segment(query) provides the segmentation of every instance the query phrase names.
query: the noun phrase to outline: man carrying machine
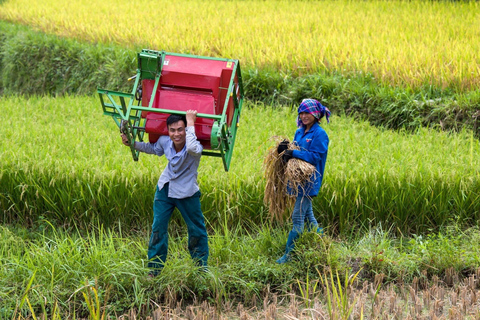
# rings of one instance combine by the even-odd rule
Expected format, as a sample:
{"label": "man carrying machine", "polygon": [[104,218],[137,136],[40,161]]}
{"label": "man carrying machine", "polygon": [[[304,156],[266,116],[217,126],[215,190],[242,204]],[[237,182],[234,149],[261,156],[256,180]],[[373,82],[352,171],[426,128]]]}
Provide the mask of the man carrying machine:
{"label": "man carrying machine", "polygon": [[[167,118],[167,125],[169,136],[161,136],[156,143],[135,142],[134,147],[138,151],[159,156],[165,155],[169,163],[159,178],[154,198],[152,231],[148,248],[148,267],[152,269],[148,275],[154,277],[162,270],[167,257],[168,247],[168,225],[174,209],[178,209],[187,225],[188,233],[188,248],[191,256],[199,266],[206,267],[209,253],[208,246],[208,238],[203,215],[200,204],[200,192],[197,180],[197,171],[202,153],[203,147],[196,138],[194,125],[197,112],[193,110],[188,110],[185,117],[177,115],[172,115]],[[126,135],[122,133],[122,141],[126,146],[130,146]]]}
{"label": "man carrying machine", "polygon": [[[209,253],[208,246],[208,238],[203,215],[200,205],[200,192],[197,180],[197,171],[202,155],[221,157],[225,171],[229,170],[244,95],[239,60],[204,57],[150,50],[143,50],[138,55],[138,66],[134,85],[131,93],[118,92],[101,89],[97,89],[105,116],[111,116],[120,129],[123,144],[130,147],[133,158],[136,162],[140,152],[166,157],[169,163],[159,178],[154,198],[152,231],[148,248],[150,276],[154,277],[161,271],[167,258],[168,246],[168,224],[174,209],[178,208],[187,225],[188,233],[188,248],[192,257],[199,266],[206,268]],[[148,133],[149,142],[143,142],[144,133]]]}

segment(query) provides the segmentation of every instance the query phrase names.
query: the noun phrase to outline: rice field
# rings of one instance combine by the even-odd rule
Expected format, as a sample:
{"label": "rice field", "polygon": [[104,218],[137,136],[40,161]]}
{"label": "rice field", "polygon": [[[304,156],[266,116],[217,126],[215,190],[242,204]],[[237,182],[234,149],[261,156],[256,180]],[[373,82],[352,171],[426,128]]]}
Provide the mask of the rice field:
{"label": "rice field", "polygon": [[7,0],[0,3],[0,19],[25,24],[45,32],[95,43],[114,43],[126,47],[139,49],[146,48],[175,52],[240,59],[243,65],[249,68],[274,69],[287,76],[321,72],[337,72],[347,75],[357,73],[370,73],[377,79],[395,86],[411,88],[427,85],[458,90],[473,90],[480,85],[480,47],[478,27],[480,23],[480,6],[479,2],[431,1],[265,1],[158,1],[154,3],[146,0],[128,1],[70,1],[67,8],[63,0]]}
{"label": "rice field", "polygon": [[[97,221],[113,226],[119,223],[143,229],[149,227],[154,186],[166,163],[164,159],[142,154],[138,162],[133,161],[128,149],[121,144],[118,129],[112,119],[102,114],[98,97],[28,98],[9,96],[3,98],[3,116],[10,121],[0,132],[0,200],[2,220],[8,222],[19,221],[28,225],[39,217],[56,220],[68,224]],[[331,233],[350,233],[353,226],[384,223],[404,232],[420,232],[456,221],[470,226],[480,218],[480,144],[470,131],[465,130],[457,134],[441,132],[423,128],[412,134],[402,131],[396,132],[373,127],[366,122],[358,122],[342,116],[333,116],[330,124],[323,124],[331,141],[323,186],[318,197],[314,199],[314,212]],[[251,224],[260,224],[270,219],[268,209],[263,201],[265,187],[264,162],[269,149],[275,145],[274,136],[293,137],[295,128],[295,110],[246,103],[241,119],[230,170],[226,173],[219,158],[203,157],[199,170],[199,182],[202,192],[202,207],[210,226],[215,227],[228,220],[230,225],[239,224],[246,228]],[[274,223],[284,224],[281,218]]]}
{"label": "rice field", "polygon": [[[347,319],[349,313],[353,319],[479,319],[480,262],[478,256],[480,205],[480,143],[471,130],[450,133],[421,128],[414,131],[390,131],[337,114],[324,127],[331,140],[323,187],[313,203],[315,215],[327,232],[323,239],[308,231],[297,241],[294,261],[285,267],[273,263],[283,252],[289,224],[288,215],[272,217],[269,206],[264,201],[266,160],[277,137],[292,137],[295,130],[295,110],[250,102],[244,106],[230,171],[225,173],[220,158],[203,157],[199,171],[202,207],[207,223],[211,253],[208,272],[200,273],[189,259],[183,222],[177,213],[172,217],[169,259],[165,269],[155,280],[146,279],[146,249],[151,221],[154,188],[166,160],[142,154],[136,163],[123,145],[113,120],[102,115],[98,96],[68,96],[60,97],[1,96],[3,124],[0,135],[0,318],[28,319],[33,318],[70,319],[112,317],[127,319],[151,318],[192,319]],[[372,76],[385,84],[411,89],[429,86],[461,92],[476,91],[480,84],[479,2],[444,1],[217,1],[126,1],[52,1],[0,0],[0,20],[24,24],[47,33],[93,43],[113,44],[136,50],[144,48],[239,59],[243,69],[278,73],[285,78],[317,73]]]}

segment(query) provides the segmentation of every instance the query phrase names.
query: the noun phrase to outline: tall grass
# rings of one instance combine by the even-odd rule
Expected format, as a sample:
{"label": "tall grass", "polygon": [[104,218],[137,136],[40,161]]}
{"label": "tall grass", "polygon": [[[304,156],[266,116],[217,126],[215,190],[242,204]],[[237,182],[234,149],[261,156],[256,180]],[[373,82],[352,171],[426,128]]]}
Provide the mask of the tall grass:
{"label": "tall grass", "polygon": [[[339,69],[300,76],[281,70],[266,70],[244,65],[242,60],[242,72],[246,99],[276,105],[296,105],[306,96],[315,97],[336,113],[343,113],[367,120],[373,124],[395,129],[402,128],[413,130],[421,126],[444,130],[470,128],[480,137],[480,127],[477,107],[480,102],[479,90],[467,91],[455,91],[451,89],[443,89],[427,84],[418,88],[401,88],[382,83],[369,73],[360,73],[349,75],[342,75]],[[126,79],[135,73],[137,50],[113,45],[90,44],[43,33],[24,27],[0,21],[0,92],[7,94],[42,95],[62,96],[67,94],[93,94],[98,87],[130,92],[132,84]]]}
{"label": "tall grass", "polygon": [[[150,225],[154,187],[166,163],[163,158],[143,154],[137,163],[131,159],[128,149],[121,144],[118,129],[111,119],[102,115],[99,101],[97,97],[31,98],[11,97],[3,98],[3,116],[10,121],[0,132],[0,200],[2,221],[32,224],[40,218],[58,221],[66,225],[98,222],[113,226],[119,223],[126,228],[144,228]],[[324,126],[331,140],[323,187],[313,203],[319,221],[333,232],[348,232],[355,226],[383,223],[403,232],[420,232],[454,221],[469,225],[476,224],[480,210],[479,192],[480,144],[469,131],[452,134],[419,128],[414,134],[384,130],[341,116],[334,116],[330,124]],[[275,144],[270,138],[275,135],[294,136],[296,114],[293,110],[247,104],[242,115],[230,172],[223,172],[220,158],[202,157],[199,173],[199,181],[202,192],[202,207],[209,224],[213,228],[227,221],[247,227],[268,220],[268,212],[263,203],[264,186],[262,166],[267,150]]]}
{"label": "tall grass", "polygon": [[74,40],[53,36],[48,36],[43,33],[32,31],[31,29],[7,23],[0,21],[1,81],[0,87],[1,91],[18,94],[38,94],[61,95],[74,93],[83,94],[92,94],[98,87],[107,88],[115,88],[126,87],[127,78],[133,74],[136,66],[135,53],[118,47],[90,45],[86,45]]}
{"label": "tall grass", "polygon": [[[208,272],[199,271],[190,259],[186,238],[173,225],[170,231],[169,257],[163,272],[154,279],[147,278],[146,257],[147,233],[135,232],[114,232],[96,224],[91,232],[83,232],[73,228],[66,229],[54,227],[46,220],[42,220],[43,230],[36,231],[22,227],[0,226],[0,319],[27,319],[35,316],[39,319],[78,319],[122,316],[127,319],[144,318],[162,310],[174,313],[173,319],[184,317],[189,304],[207,306],[217,312],[227,314],[225,318],[238,317],[243,307],[249,312],[267,312],[273,308],[280,314],[301,314],[313,311],[332,315],[336,309],[355,314],[387,310],[391,304],[407,307],[411,299],[421,299],[421,289],[432,291],[424,300],[424,308],[429,312],[428,303],[447,302],[442,309],[434,308],[438,316],[460,309],[451,297],[465,304],[461,309],[465,315],[476,308],[478,297],[479,284],[477,278],[480,273],[478,256],[480,233],[477,227],[462,231],[454,227],[426,237],[396,237],[390,232],[381,228],[360,231],[346,241],[305,232],[298,241],[292,262],[287,265],[277,265],[274,260],[282,254],[287,232],[264,225],[257,225],[252,233],[246,234],[238,227],[223,229],[219,226],[209,234],[210,255]],[[411,313],[410,308],[394,310],[397,314]],[[356,282],[348,278],[348,274],[357,276]],[[446,293],[445,286],[453,288],[450,293]],[[297,302],[305,303],[306,309]],[[464,294],[475,298],[467,299]]]}
{"label": "tall grass", "polygon": [[10,0],[0,5],[0,19],[27,24],[49,33],[85,40],[94,43],[113,43],[132,48],[146,47],[177,52],[238,58],[250,67],[280,69],[287,73],[302,74],[328,70],[336,70],[346,74],[357,73],[372,73],[374,77],[396,86],[416,87],[428,84],[443,88],[475,89],[480,82],[477,33],[479,4],[475,2],[419,1],[360,1],[226,1],[161,1],[153,5],[148,1],[98,1],[94,3],[75,1],[69,4],[69,10],[64,10],[64,3],[59,0],[53,1],[39,0],[32,4],[27,0]]}

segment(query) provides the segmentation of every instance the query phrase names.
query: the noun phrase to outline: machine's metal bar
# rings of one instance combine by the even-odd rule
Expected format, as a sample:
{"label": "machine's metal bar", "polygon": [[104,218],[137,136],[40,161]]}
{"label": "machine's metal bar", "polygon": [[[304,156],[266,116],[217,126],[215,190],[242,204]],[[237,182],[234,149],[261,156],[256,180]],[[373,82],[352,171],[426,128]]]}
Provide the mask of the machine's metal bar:
{"label": "machine's metal bar", "polygon": [[123,96],[119,96],[122,108],[123,113],[127,118],[128,119],[129,112],[128,114],[127,112],[127,107],[125,103],[125,98]]}
{"label": "machine's metal bar", "polygon": [[[139,140],[143,142],[143,137],[145,130],[145,121],[142,128],[141,126],[140,128],[141,122],[141,111],[137,110],[135,110],[134,123],[132,127],[133,137],[138,136]],[[132,95],[136,98],[136,94],[141,77],[141,73],[139,68],[138,67],[137,72],[137,73],[135,77],[135,82],[132,91]],[[139,113],[140,111],[140,115],[139,117]],[[133,98],[132,101],[133,103]],[[140,105],[140,100],[139,103]]]}
{"label": "machine's metal bar", "polygon": [[97,88],[97,92],[103,94],[107,95],[112,94],[118,96],[123,96],[125,98],[131,98],[135,95],[129,93],[113,91],[112,90],[98,89]]}
{"label": "machine's metal bar", "polygon": [[[227,115],[228,103],[233,90],[232,81],[235,77],[236,63],[234,63],[234,67],[232,71],[232,76],[230,79],[230,85],[229,85],[224,105],[223,106],[222,115],[218,118],[219,122],[220,132],[221,135],[219,148],[222,152],[222,156],[225,168],[225,171],[229,171],[228,170],[229,163],[225,163],[225,158],[223,155],[225,151],[230,150],[231,154],[231,149],[229,145],[228,132],[225,128],[227,121]],[[232,61],[231,59],[226,61]]]}
{"label": "machine's metal bar", "polygon": [[104,114],[105,116],[105,114],[109,114],[112,113],[106,110],[106,106],[105,102],[101,93],[97,91],[97,92],[99,96],[101,103]]}
{"label": "machine's metal bar", "polygon": [[160,78],[160,74],[157,74],[155,78],[155,81],[153,89],[148,108],[152,109],[153,103],[154,102],[157,90]]}
{"label": "machine's metal bar", "polygon": [[221,157],[222,155],[222,154],[217,152],[207,151],[203,150],[205,151],[202,151],[202,155],[212,156],[217,157]]}
{"label": "machine's metal bar", "polygon": [[231,136],[231,143],[230,148],[231,152],[227,153],[226,156],[226,161],[229,167],[233,153],[233,149],[235,144],[237,130],[238,128],[238,121],[240,113],[242,102],[243,104],[243,100],[241,100],[239,104],[239,108],[236,108],[234,114],[233,119],[237,119],[237,123],[236,121],[235,125],[232,121]]}
{"label": "machine's metal bar", "polygon": [[235,74],[237,67],[237,63],[234,63],[234,67],[233,68],[231,77],[230,82],[226,96],[226,97],[223,110],[222,112],[222,116],[226,116],[226,112],[228,107],[229,97],[233,95],[232,94],[234,86],[234,80]]}
{"label": "machine's metal bar", "polygon": [[[239,106],[239,99],[236,92],[235,87],[234,79],[236,74],[237,74],[238,82],[238,87],[241,92],[240,93],[240,99],[244,98],[243,97],[243,87],[240,82],[241,81],[241,77],[239,76],[240,72],[239,62],[237,62],[237,63],[234,67],[230,81],[230,84],[232,92],[231,94],[234,99],[234,104],[237,109]],[[237,73],[238,70],[238,75]]]}
{"label": "machine's metal bar", "polygon": [[220,154],[222,159],[222,163],[223,161],[225,171],[228,172],[229,166],[230,163],[226,161],[225,153],[223,148],[220,148]]}
{"label": "machine's metal bar", "polygon": [[[113,117],[111,118],[125,120],[119,113],[115,113],[107,112],[103,114],[108,115]],[[140,120],[140,117],[138,116],[130,115],[130,119],[136,120],[136,121]]]}
{"label": "machine's metal bar", "polygon": [[130,148],[132,155],[134,161],[138,161],[138,159],[139,151],[138,151],[134,148],[135,140],[135,136],[134,136],[130,126],[131,125],[127,126],[128,130],[128,132],[127,136],[130,144]]}
{"label": "machine's metal bar", "polygon": [[[173,56],[177,56],[191,58],[196,58],[206,60],[224,61],[227,62],[231,61],[235,62],[237,60],[224,58],[212,57],[200,56],[198,55],[184,54],[168,52],[165,52],[166,55]],[[147,52],[154,52],[156,51],[147,50]]]}
{"label": "machine's metal bar", "polygon": [[139,141],[143,141],[143,137],[145,132],[145,121],[143,121],[143,126],[141,126],[142,122],[142,118],[139,116],[138,115],[140,111],[136,110],[135,113],[136,117],[131,117],[132,121],[133,119],[133,123],[131,126],[131,131],[134,139],[134,141],[137,136]]}
{"label": "machine's metal bar", "polygon": [[[105,90],[101,89],[97,89],[97,91],[100,97],[103,109],[104,109],[104,114],[113,115],[111,116],[118,114],[121,118],[126,119],[128,119],[124,117],[126,117],[125,102],[124,98],[126,98],[133,99],[133,95],[127,93]],[[122,106],[120,107],[115,101],[112,97],[112,95],[117,96],[120,98]],[[110,105],[106,104],[104,100],[102,95],[106,95],[112,104]],[[117,112],[117,113],[109,111],[106,110],[105,107],[114,108]]]}
{"label": "machine's metal bar", "polygon": [[225,142],[226,142],[223,148],[227,153],[230,148],[229,145],[230,142],[228,140],[228,129],[226,123],[224,123],[221,127],[221,132],[220,130],[222,137],[222,141]]}
{"label": "machine's metal bar", "polygon": [[138,161],[139,151],[135,150],[134,146],[137,134],[141,141],[144,135],[139,133],[138,134],[137,129],[133,128],[139,124],[140,124],[140,119],[138,116],[138,110],[135,111],[135,116],[132,116],[131,113],[132,108],[134,99],[131,99],[128,108],[128,124],[127,129],[128,127],[128,133],[127,135],[130,143],[130,147],[132,155],[134,161]]}
{"label": "machine's metal bar", "polygon": [[136,92],[137,91],[138,85],[140,81],[141,75],[140,69],[137,69],[137,73],[135,77],[135,81],[132,91],[131,95],[132,94],[134,97]]}
{"label": "machine's metal bar", "polygon": [[234,65],[232,72],[226,97],[226,99],[222,114],[222,118],[225,119],[226,124],[226,112],[228,108],[228,104],[231,96],[233,100],[234,108],[235,108],[234,115],[232,119],[232,128],[229,130],[225,130],[223,125],[221,130],[222,138],[222,147],[220,148],[222,152],[222,158],[224,165],[226,171],[228,171],[231,160],[233,154],[234,140],[234,130],[236,133],[236,127],[237,123],[234,123],[234,120],[238,120],[238,104],[236,91],[234,95],[234,91],[235,85],[234,81],[237,69],[238,61]]}
{"label": "machine's metal bar", "polygon": [[236,67],[238,82],[240,94],[240,100],[244,101],[243,100],[244,94],[243,86],[243,82],[241,73],[240,62],[237,62],[237,66]]}
{"label": "machine's metal bar", "polygon": [[[186,111],[182,111],[166,109],[154,108],[139,106],[132,106],[132,109],[135,110],[148,111],[158,113],[174,114],[181,115],[186,115]],[[202,113],[198,113],[196,117],[205,118],[219,120],[221,120],[222,116]]]}
{"label": "machine's metal bar", "polygon": [[118,119],[118,118],[112,116],[112,118],[119,128],[121,125],[121,123]]}
{"label": "machine's metal bar", "polygon": [[[238,60],[234,68],[231,79],[230,78],[230,83],[232,87],[232,96],[234,103],[235,109],[232,121],[232,125],[230,129],[230,135],[229,139],[230,147],[229,151],[226,153],[225,157],[226,169],[228,169],[233,155],[233,151],[236,139],[237,130],[239,125],[239,120],[240,114],[243,104],[243,99],[244,95],[242,81],[240,64]],[[236,74],[239,86],[235,87],[234,83],[235,75]],[[235,91],[236,87],[239,91],[240,92]]]}

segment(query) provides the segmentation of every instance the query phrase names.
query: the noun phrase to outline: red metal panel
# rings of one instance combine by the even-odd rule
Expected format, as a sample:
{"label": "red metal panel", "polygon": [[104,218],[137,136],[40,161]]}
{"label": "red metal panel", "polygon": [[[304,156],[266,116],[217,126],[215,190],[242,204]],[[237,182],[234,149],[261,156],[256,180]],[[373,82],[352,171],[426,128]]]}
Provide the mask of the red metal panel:
{"label": "red metal panel", "polygon": [[[158,90],[157,95],[158,99],[155,99],[154,106],[156,108],[180,111],[186,111],[190,109],[196,110],[200,113],[210,114],[214,114],[214,100],[211,95],[199,94],[194,94],[186,92],[171,90]],[[151,134],[150,141],[158,139],[158,135],[168,135],[168,130],[166,126],[166,120],[170,114],[157,113],[155,112],[148,112],[146,116],[146,123],[145,130],[147,133]],[[196,135],[199,140],[210,140],[211,131],[214,119],[198,118],[195,124]]]}
{"label": "red metal panel", "polygon": [[[179,111],[196,110],[200,113],[221,115],[223,111],[234,65],[232,61],[217,60],[180,56],[166,55],[163,66],[159,84],[152,107],[156,108]],[[150,142],[155,142],[160,135],[169,135],[166,126],[166,118],[170,115],[144,111],[141,116],[146,118],[145,130],[149,135]],[[195,126],[197,137],[206,149],[210,149],[210,137],[214,119],[197,118]],[[155,80],[143,79],[142,84],[142,106],[148,106],[151,98]],[[232,98],[228,96],[227,119],[227,125],[230,126],[234,115],[234,107]],[[238,80],[235,75],[235,81],[238,88]]]}
{"label": "red metal panel", "polygon": [[167,55],[166,54],[162,71],[162,76],[160,82],[162,85],[194,88],[206,90],[210,90],[215,98],[216,99],[218,97],[219,85],[221,73],[227,62],[223,61],[179,56],[173,56]]}

